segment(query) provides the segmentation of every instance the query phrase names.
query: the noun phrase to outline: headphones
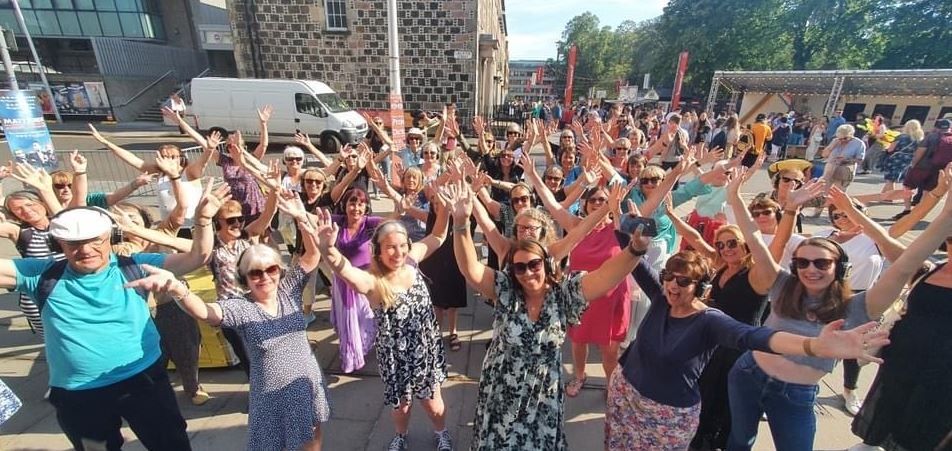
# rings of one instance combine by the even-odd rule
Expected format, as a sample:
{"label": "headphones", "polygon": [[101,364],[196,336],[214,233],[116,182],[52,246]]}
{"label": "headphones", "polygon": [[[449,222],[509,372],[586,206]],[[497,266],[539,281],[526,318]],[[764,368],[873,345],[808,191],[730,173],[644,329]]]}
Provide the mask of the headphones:
{"label": "headphones", "polygon": [[[117,223],[107,211],[99,207],[89,206],[78,206],[64,209],[53,215],[50,219],[51,223],[57,218],[67,212],[82,209],[96,211],[108,218],[111,224],[110,233],[110,244],[113,245],[117,244],[123,241],[123,234]],[[48,234],[46,238],[49,249],[55,253],[62,253],[63,250],[58,241]]]}
{"label": "headphones", "polygon": [[409,248],[412,244],[407,230],[403,223],[398,220],[386,220],[388,221],[381,222],[375,229],[372,235],[370,243],[372,254],[375,259],[380,256],[381,250],[379,243],[384,227],[394,223],[398,231],[402,232],[407,239],[407,245]]}
{"label": "headphones", "polygon": [[[543,266],[547,277],[555,277],[555,263],[552,257],[548,253],[546,248],[539,242],[535,240],[525,240],[535,243],[542,251]],[[516,280],[516,276],[513,267],[512,260],[517,249],[512,245],[503,262],[506,263],[506,270],[511,280]]]}
{"label": "headphones", "polygon": [[711,279],[710,274],[706,273],[703,277],[695,283],[694,295],[699,298],[703,296],[705,292],[712,288]]}
{"label": "headphones", "polygon": [[[839,254],[835,262],[835,272],[834,276],[836,281],[843,281],[849,276],[852,266],[846,253],[840,244],[835,241],[828,238],[820,237],[811,238],[813,239],[824,240],[833,246]],[[798,277],[798,270],[795,264],[791,260],[790,267],[790,272],[794,277]]]}

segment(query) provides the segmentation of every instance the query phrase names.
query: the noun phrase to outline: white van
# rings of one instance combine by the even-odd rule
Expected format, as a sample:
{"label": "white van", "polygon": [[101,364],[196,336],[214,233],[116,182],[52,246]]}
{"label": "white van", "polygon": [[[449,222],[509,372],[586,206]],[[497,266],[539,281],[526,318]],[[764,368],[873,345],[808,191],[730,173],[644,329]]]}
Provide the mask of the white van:
{"label": "white van", "polygon": [[355,144],[365,137],[369,128],[365,120],[324,83],[308,80],[284,79],[245,79],[208,77],[193,79],[191,84],[192,110],[199,129],[205,131],[217,125],[230,131],[239,129],[247,141],[255,141],[259,135],[259,121],[256,110],[270,104],[274,109],[268,124],[269,142],[288,143],[293,142],[296,131],[306,132],[322,151],[331,153],[338,152],[342,144]]}

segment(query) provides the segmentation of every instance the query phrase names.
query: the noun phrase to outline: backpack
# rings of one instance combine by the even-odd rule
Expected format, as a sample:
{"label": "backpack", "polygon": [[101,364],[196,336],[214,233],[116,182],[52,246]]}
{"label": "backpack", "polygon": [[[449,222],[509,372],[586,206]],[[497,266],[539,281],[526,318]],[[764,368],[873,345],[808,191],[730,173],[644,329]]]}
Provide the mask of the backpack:
{"label": "backpack", "polygon": [[934,168],[943,168],[951,162],[952,162],[952,132],[946,132],[939,135],[939,140],[931,156],[931,162]]}
{"label": "backpack", "polygon": [[[64,259],[55,262],[40,275],[35,294],[33,298],[39,312],[41,312],[46,302],[56,285],[62,277],[69,261]],[[130,257],[117,255],[117,260],[119,268],[126,281],[132,281],[146,277],[140,266]],[[143,301],[148,301],[150,292],[142,287],[135,288],[136,293],[142,297]]]}

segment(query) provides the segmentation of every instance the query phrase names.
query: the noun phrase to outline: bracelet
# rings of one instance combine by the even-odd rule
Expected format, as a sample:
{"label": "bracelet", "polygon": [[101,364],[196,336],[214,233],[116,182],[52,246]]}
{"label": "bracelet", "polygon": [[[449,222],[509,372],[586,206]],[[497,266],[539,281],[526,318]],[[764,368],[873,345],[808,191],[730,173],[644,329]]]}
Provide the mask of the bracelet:
{"label": "bracelet", "polygon": [[85,171],[81,172],[74,172],[73,176],[75,177],[76,176],[83,175],[87,175],[87,172]]}
{"label": "bracelet", "polygon": [[467,224],[461,224],[463,225],[454,226],[452,230],[453,230],[454,233],[458,233],[466,231],[469,228]]}
{"label": "bracelet", "polygon": [[788,214],[795,215],[799,214],[799,210],[791,210],[786,209],[782,210],[784,214]]}
{"label": "bracelet", "polygon": [[213,220],[209,220],[206,222],[202,223],[196,220],[193,224],[197,227],[203,227],[211,225],[212,221]]}
{"label": "bracelet", "polygon": [[192,294],[187,288],[185,294],[180,297],[176,297],[176,296],[170,293],[169,294],[172,300],[176,302],[176,303],[180,303],[186,298]]}
{"label": "bracelet", "polygon": [[934,193],[934,191],[929,191],[928,194],[937,199],[941,199],[941,196]]}
{"label": "bracelet", "polygon": [[639,257],[643,256],[647,254],[647,249],[641,250],[635,249],[630,243],[627,247],[628,252],[633,256],[635,257]]}
{"label": "bracelet", "polygon": [[810,357],[817,357],[812,348],[812,344],[813,338],[807,338],[809,339],[805,339],[802,343],[803,350],[806,355]]}
{"label": "bracelet", "polygon": [[169,180],[172,181],[173,181],[181,179],[181,175],[174,177],[169,177]]}

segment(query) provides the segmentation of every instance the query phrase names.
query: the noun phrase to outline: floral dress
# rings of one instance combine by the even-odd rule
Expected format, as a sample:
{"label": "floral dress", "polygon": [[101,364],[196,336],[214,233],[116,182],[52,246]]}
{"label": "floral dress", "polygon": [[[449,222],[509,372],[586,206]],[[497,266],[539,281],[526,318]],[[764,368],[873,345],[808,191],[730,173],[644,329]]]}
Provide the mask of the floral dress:
{"label": "floral dress", "polygon": [[499,335],[491,343],[483,363],[477,401],[472,450],[562,450],[567,448],[563,423],[562,346],[565,340],[568,325],[577,324],[588,305],[582,294],[580,282],[584,273],[574,273],[557,285],[549,287],[538,319],[534,322],[530,320],[522,297],[513,286],[514,282],[506,272],[496,271],[495,276],[495,313]]}
{"label": "floral dress", "polygon": [[306,334],[306,322],[301,309],[302,291],[309,275],[296,265],[282,278],[278,290],[278,308],[276,316],[272,316],[246,297],[235,297],[218,301],[223,313],[221,326],[235,329],[244,343],[250,360],[249,420],[247,450],[271,450],[298,449],[313,438],[313,428],[330,419],[330,410],[324,377],[311,350]]}
{"label": "floral dress", "polygon": [[403,402],[411,402],[414,396],[418,399],[433,399],[435,390],[446,378],[445,351],[427,287],[422,274],[418,269],[414,269],[415,280],[409,289],[397,294],[395,305],[385,310],[379,309],[374,310],[377,328],[376,350],[380,375],[385,387],[384,396],[386,405],[396,408]]}

